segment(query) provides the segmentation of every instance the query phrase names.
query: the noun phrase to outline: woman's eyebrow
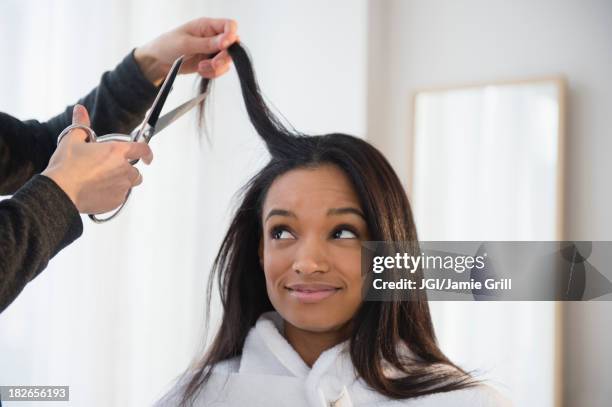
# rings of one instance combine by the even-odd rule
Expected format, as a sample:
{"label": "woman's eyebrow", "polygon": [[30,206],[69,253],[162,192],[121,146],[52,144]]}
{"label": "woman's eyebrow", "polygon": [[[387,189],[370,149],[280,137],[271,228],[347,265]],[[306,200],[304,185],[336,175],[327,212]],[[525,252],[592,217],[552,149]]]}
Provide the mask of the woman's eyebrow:
{"label": "woman's eyebrow", "polygon": [[[339,208],[332,208],[327,211],[327,216],[336,215],[353,214],[359,216],[365,220],[365,216],[362,211],[356,208],[352,207],[343,207]],[[271,216],[281,216],[297,218],[296,214],[288,210],[282,209],[271,209],[265,218],[264,222],[268,220]]]}
{"label": "woman's eyebrow", "polygon": [[354,214],[358,216],[359,216],[365,220],[365,216],[362,211],[356,208],[352,207],[343,207],[339,208],[332,208],[328,210],[327,214],[328,216],[333,215]]}
{"label": "woman's eyebrow", "polygon": [[297,218],[297,216],[292,212],[287,210],[281,209],[272,209],[268,214],[265,219],[264,222],[268,220],[271,216],[283,216]]}

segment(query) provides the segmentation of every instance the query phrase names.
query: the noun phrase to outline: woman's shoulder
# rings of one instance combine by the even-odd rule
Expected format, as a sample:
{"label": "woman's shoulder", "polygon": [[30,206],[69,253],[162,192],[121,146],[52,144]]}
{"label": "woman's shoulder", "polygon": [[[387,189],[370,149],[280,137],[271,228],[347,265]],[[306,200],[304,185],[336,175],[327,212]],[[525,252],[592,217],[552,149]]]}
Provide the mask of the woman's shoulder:
{"label": "woman's shoulder", "polygon": [[[431,406],[447,406],[461,407],[465,406],[476,407],[512,407],[511,401],[504,396],[497,390],[491,386],[484,384],[478,384],[467,388],[444,393],[440,393],[430,396],[432,400]],[[429,404],[422,403],[423,406],[429,406]]]}
{"label": "woman's shoulder", "polygon": [[478,384],[465,388],[446,392],[442,392],[414,398],[401,401],[398,405],[409,407],[503,407],[512,407],[511,401],[500,393],[500,392],[491,386],[484,384]]}
{"label": "woman's shoulder", "polygon": [[[513,404],[495,388],[483,382],[476,379],[471,379],[468,375],[467,380],[466,387],[452,391],[436,393],[429,395],[407,400],[401,405],[422,407],[435,406],[452,406],[461,407],[465,406],[484,407],[509,407]],[[451,380],[465,378],[465,374],[456,367],[451,365],[440,363],[432,364],[428,369],[432,372],[442,373]],[[386,377],[393,379],[404,377],[406,373],[399,370],[383,359],[383,371]],[[413,357],[412,353],[404,349],[404,356]]]}

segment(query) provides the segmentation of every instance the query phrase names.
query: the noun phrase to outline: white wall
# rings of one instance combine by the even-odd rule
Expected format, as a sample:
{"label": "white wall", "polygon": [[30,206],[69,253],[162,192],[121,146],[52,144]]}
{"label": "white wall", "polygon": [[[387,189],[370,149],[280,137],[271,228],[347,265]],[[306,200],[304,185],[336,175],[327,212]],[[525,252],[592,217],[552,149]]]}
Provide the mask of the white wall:
{"label": "white wall", "polygon": [[[389,0],[370,2],[370,58],[367,138],[382,149],[407,185],[411,163],[406,159],[409,154],[413,92],[424,87],[454,85],[477,82],[527,78],[559,73],[564,74],[569,80],[565,210],[566,238],[578,240],[612,240],[612,213],[609,209],[612,198],[609,180],[612,169],[612,141],[609,118],[612,106],[612,3],[608,0],[543,0],[539,1],[465,0],[460,2],[440,0]],[[609,379],[612,375],[612,352],[607,344],[612,343],[612,304],[604,303],[566,303],[565,373],[564,396],[567,406],[607,406],[612,395]]]}

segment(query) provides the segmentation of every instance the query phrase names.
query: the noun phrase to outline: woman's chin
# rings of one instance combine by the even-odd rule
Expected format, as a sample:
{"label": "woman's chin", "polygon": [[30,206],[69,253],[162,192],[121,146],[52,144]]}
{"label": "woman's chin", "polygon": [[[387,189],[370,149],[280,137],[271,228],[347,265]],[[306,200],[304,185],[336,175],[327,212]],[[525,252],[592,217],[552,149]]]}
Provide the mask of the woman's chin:
{"label": "woman's chin", "polygon": [[334,318],[332,314],[327,310],[323,310],[320,312],[314,312],[311,309],[310,312],[297,312],[281,313],[285,321],[289,323],[300,330],[317,333],[336,331],[346,323],[338,318]]}

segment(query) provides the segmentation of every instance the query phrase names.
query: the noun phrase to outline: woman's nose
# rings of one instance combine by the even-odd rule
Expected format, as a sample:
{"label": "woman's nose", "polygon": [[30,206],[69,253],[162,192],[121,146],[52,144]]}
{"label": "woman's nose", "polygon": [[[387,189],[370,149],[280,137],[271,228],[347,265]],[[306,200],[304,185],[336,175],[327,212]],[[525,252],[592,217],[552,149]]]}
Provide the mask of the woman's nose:
{"label": "woman's nose", "polygon": [[315,238],[310,238],[306,239],[302,239],[299,247],[295,254],[295,258],[292,267],[296,273],[311,274],[315,272],[325,272],[329,271],[329,263],[327,259],[327,255],[324,243]]}

